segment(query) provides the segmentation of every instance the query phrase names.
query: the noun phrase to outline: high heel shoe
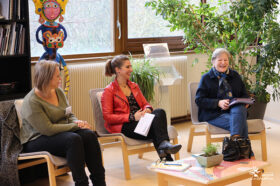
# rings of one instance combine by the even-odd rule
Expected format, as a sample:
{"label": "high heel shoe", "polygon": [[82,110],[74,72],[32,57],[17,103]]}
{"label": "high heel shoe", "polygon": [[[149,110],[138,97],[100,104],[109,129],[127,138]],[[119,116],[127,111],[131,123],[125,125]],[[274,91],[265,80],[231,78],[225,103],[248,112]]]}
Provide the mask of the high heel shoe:
{"label": "high heel shoe", "polygon": [[[164,161],[174,161],[172,157],[170,154],[166,154],[166,153],[165,154],[163,150],[161,150],[163,152],[162,154],[159,154],[160,157],[160,159],[162,161],[164,160]],[[164,154],[163,153],[164,153]]]}
{"label": "high heel shoe", "polygon": [[172,145],[169,141],[165,140],[161,142],[158,148],[159,150],[159,154],[162,153],[163,150],[165,154],[175,154],[181,149],[182,145],[178,144],[174,145]]}
{"label": "high heel shoe", "polygon": [[166,157],[168,155],[163,151],[165,150],[158,150],[158,154],[161,159]]}

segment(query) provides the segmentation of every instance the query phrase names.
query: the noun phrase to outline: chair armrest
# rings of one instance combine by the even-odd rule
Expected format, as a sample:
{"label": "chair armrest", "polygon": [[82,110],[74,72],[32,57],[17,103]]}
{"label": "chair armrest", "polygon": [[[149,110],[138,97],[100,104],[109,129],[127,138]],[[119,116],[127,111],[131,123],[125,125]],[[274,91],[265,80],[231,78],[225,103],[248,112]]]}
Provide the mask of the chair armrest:
{"label": "chair armrest", "polygon": [[[40,155],[47,155],[50,159],[53,164],[57,166],[62,166],[67,164],[67,160],[65,158],[53,155],[46,151],[37,151],[39,152],[24,153],[20,153],[19,156],[19,160],[28,159],[33,159],[33,158],[35,159],[37,155],[37,158],[40,158]],[[23,159],[20,158],[22,157]],[[43,156],[42,157],[43,159]]]}

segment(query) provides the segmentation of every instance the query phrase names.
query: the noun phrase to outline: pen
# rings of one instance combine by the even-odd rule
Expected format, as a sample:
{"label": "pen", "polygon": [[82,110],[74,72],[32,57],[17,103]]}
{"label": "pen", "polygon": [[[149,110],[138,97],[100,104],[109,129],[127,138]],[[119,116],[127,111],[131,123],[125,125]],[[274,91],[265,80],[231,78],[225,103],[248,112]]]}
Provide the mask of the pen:
{"label": "pen", "polygon": [[174,164],[164,163],[164,165],[169,165],[182,166],[182,164]]}

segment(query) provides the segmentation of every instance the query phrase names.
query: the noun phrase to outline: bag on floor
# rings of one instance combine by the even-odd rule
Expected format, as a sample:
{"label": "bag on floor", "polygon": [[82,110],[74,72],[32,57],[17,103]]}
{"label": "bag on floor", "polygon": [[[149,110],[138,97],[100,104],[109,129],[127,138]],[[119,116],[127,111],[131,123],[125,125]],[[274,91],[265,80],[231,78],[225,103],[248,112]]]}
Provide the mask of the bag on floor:
{"label": "bag on floor", "polygon": [[223,141],[222,153],[224,156],[223,160],[224,159],[226,161],[235,161],[241,159],[249,159],[251,156],[251,151],[252,153],[250,140],[248,137],[244,137],[238,136],[240,137],[228,138],[230,137],[225,137]]}

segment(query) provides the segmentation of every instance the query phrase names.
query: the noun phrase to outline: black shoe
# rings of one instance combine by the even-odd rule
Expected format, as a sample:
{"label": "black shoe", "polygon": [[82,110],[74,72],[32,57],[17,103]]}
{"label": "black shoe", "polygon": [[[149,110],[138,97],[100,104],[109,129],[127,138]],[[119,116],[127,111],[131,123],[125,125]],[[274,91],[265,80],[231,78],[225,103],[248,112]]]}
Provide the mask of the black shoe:
{"label": "black shoe", "polygon": [[163,151],[162,150],[167,154],[175,154],[181,149],[182,145],[178,144],[174,145],[172,145],[169,141],[165,140],[161,142],[158,148],[159,152]]}
{"label": "black shoe", "polygon": [[90,176],[91,182],[92,180],[92,185],[95,186],[106,186],[106,183],[104,173],[100,173],[102,174],[97,175],[99,174],[95,174],[95,176],[91,175]]}
{"label": "black shoe", "polygon": [[159,156],[161,160],[168,161],[174,161],[171,155],[169,154],[167,154],[163,151],[165,150],[159,150]]}
{"label": "black shoe", "polygon": [[158,150],[158,154],[161,159],[165,158],[167,155],[164,151],[165,150]]}
{"label": "black shoe", "polygon": [[166,161],[174,161],[171,155],[169,153],[166,157]]}

